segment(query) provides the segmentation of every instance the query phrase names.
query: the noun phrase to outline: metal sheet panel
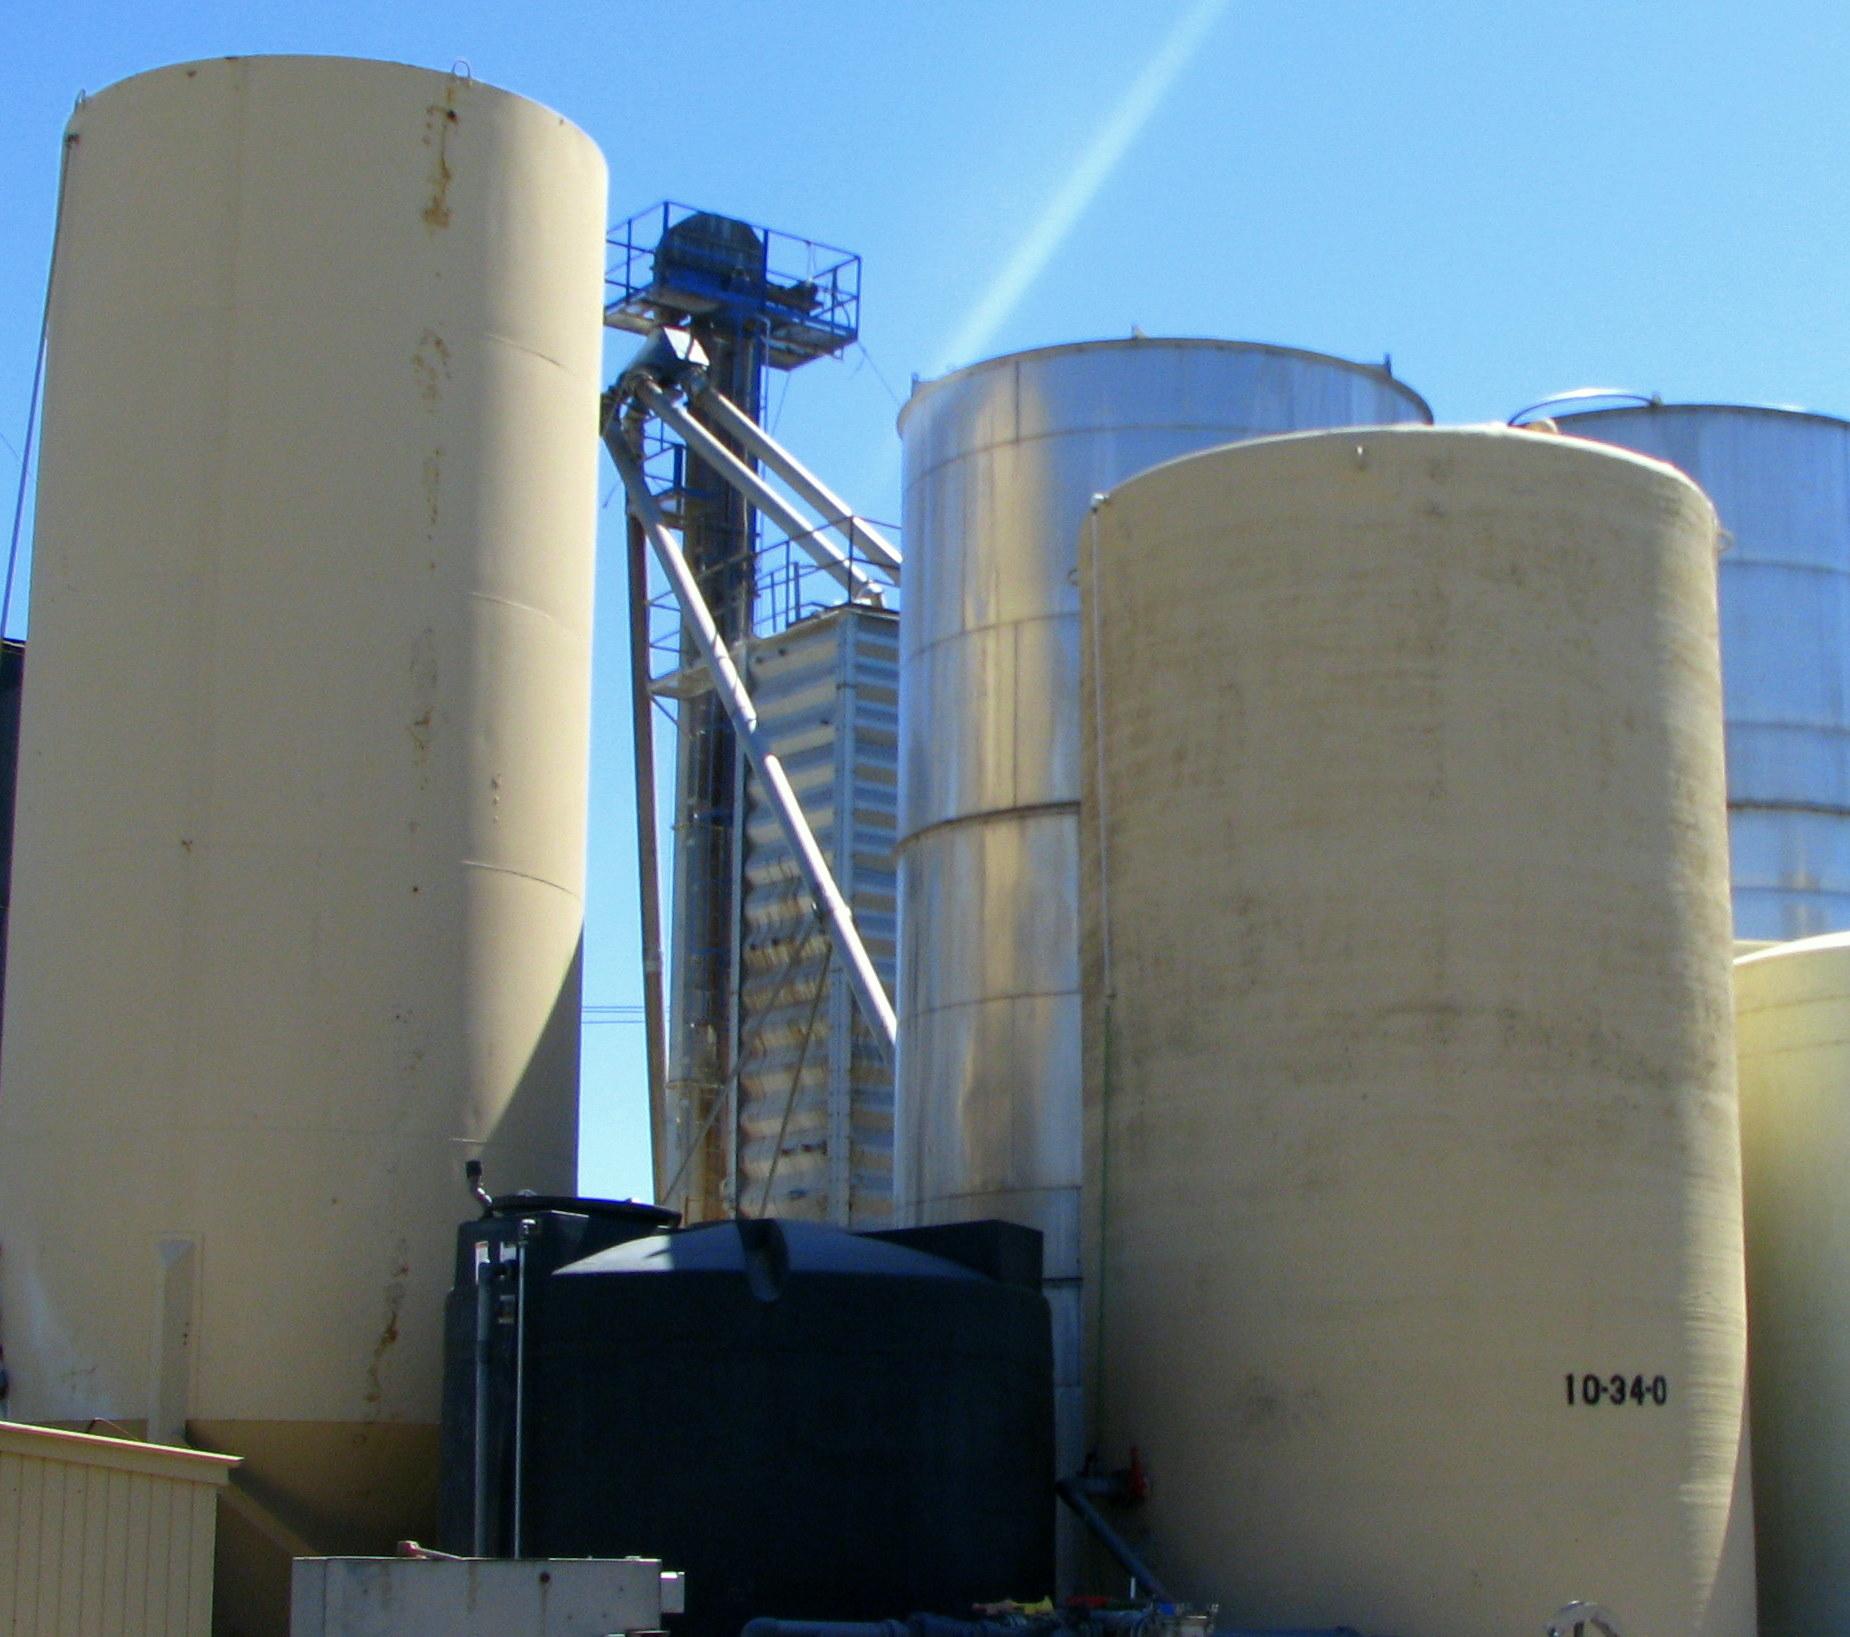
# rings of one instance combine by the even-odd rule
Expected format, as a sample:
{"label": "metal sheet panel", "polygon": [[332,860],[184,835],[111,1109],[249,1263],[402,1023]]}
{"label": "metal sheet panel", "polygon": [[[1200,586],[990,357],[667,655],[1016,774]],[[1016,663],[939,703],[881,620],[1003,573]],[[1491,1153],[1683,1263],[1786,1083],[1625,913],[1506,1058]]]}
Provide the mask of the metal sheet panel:
{"label": "metal sheet panel", "polygon": [[290,1637],[513,1637],[605,1637],[611,1633],[660,1630],[670,1603],[679,1601],[679,1576],[664,1574],[660,1562],[652,1559],[588,1559],[462,1560],[366,1558],[303,1558],[293,1564]]}
{"label": "metal sheet panel", "polygon": [[[839,963],[822,964],[828,942],[774,814],[748,774],[742,904],[743,977],[739,1013],[739,1071],[732,1188],[733,1202],[747,1211],[868,1229],[892,1221],[893,1084],[878,1043],[857,1010]],[[898,687],[897,616],[887,612],[847,605],[753,644],[748,679],[761,717],[889,991],[896,966],[894,840],[897,777]]]}
{"label": "metal sheet panel", "polygon": [[1665,405],[1558,416],[1562,430],[1626,447],[1676,464],[1702,484],[1717,506],[1726,538],[1719,587],[1737,933],[1744,937],[1786,939],[1850,927],[1850,424],[1825,416],[1786,410],[1718,405]]}

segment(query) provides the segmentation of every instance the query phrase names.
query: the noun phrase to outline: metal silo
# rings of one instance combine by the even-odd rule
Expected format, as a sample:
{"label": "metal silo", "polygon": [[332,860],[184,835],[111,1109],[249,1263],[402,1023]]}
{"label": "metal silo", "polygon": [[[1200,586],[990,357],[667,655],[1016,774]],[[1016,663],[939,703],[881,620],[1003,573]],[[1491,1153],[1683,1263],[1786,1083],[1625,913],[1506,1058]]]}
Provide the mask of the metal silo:
{"label": "metal silo", "polygon": [[1076,841],[1079,659],[1076,536],[1092,495],[1159,462],[1218,444],[1295,429],[1431,419],[1423,399],[1382,370],[1295,349],[1219,341],[1138,339],[1061,346],[993,359],[917,388],[901,415],[907,579],[901,619],[899,1080],[896,1096],[896,1204],[901,1215],[926,1223],[996,1215],[1043,1231],[1054,1318],[1061,1463],[1070,1472],[1082,1456],[1079,1388],[1080,1050]]}
{"label": "metal silo", "polygon": [[1850,423],[1820,415],[1780,409],[1710,405],[1651,405],[1559,416],[1562,431],[1623,446],[1675,464],[1697,479],[1716,505],[1727,541],[1719,571],[1735,926],[1743,938],[1790,939],[1850,927]]}
{"label": "metal silo", "polygon": [[381,1550],[433,1521],[440,1326],[466,1157],[484,1155],[491,1185],[568,1192],[573,1185],[606,170],[595,144],[552,111],[469,79],[387,64],[305,57],[217,59],[136,76],[84,102],[71,121],[52,307],[31,609],[33,672],[21,754],[0,1118],[0,1234],[13,1415],[38,1422],[109,1420],[244,1455],[230,1556],[259,1576],[264,1534],[334,1551]]}
{"label": "metal silo", "polygon": [[1850,935],[1838,934],[1787,944],[1739,959],[1734,967],[1739,1055],[1761,1632],[1767,1637],[1802,1637],[1850,1629],[1850,1318],[1843,1293],[1850,1284],[1850,1220],[1843,1208],[1843,1180],[1850,1141]]}
{"label": "metal silo", "polygon": [[1751,1509],[1745,1486],[1742,1250],[1712,509],[1692,483],[1662,464],[1556,437],[1498,429],[1383,429],[1275,439],[1176,461],[1112,491],[1081,537],[1087,647],[1083,889],[1092,1228],[1098,1240],[1100,1445],[1141,1450],[1152,1490],[1136,1527],[1157,1573],[1242,1627],[1352,1627],[1450,1637],[1539,1630],[1571,1599],[1594,1599],[1628,1632],[1752,1633]]}

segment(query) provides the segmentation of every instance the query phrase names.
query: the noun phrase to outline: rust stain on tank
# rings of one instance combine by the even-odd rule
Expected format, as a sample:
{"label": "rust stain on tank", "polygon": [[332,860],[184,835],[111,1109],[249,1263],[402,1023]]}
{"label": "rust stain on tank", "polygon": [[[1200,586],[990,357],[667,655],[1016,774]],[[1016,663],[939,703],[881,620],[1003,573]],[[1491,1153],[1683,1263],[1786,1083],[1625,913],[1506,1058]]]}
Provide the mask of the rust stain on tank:
{"label": "rust stain on tank", "polygon": [[427,525],[433,531],[438,522],[443,453],[443,447],[437,446],[424,460],[422,466],[422,483],[426,507]]}
{"label": "rust stain on tank", "polygon": [[410,1269],[407,1246],[400,1240],[397,1262],[384,1289],[386,1316],[385,1323],[371,1353],[366,1371],[366,1389],[364,1399],[375,1415],[383,1397],[382,1368],[385,1357],[400,1338],[399,1319],[407,1289]]}
{"label": "rust stain on tank", "polygon": [[442,104],[431,104],[427,110],[424,144],[433,149],[429,199],[421,214],[427,226],[433,229],[447,228],[452,220],[448,192],[454,174],[448,158],[448,141],[451,128],[458,123],[458,114],[452,104],[455,88],[452,82]]}
{"label": "rust stain on tank", "polygon": [[434,716],[438,676],[435,630],[426,626],[414,641],[409,658],[408,670],[413,692],[412,702],[417,711],[408,721],[407,732],[412,741],[417,762],[421,764],[426,761],[434,734]]}
{"label": "rust stain on tank", "polygon": [[426,327],[412,356],[412,367],[419,393],[427,408],[435,409],[442,387],[451,379],[451,357],[447,344],[437,331]]}

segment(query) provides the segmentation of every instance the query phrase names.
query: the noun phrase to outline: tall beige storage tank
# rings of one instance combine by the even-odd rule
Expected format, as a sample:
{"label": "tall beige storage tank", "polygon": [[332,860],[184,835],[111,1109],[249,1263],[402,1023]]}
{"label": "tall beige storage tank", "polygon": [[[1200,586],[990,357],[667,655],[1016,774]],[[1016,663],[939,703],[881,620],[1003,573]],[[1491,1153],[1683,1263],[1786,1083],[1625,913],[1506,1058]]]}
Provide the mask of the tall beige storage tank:
{"label": "tall beige storage tank", "polygon": [[1431,420],[1423,398],[1380,368],[1291,348],[1209,339],[1140,339],[1062,345],[992,359],[917,387],[901,414],[908,570],[900,627],[899,982],[900,1049],[895,1100],[894,1206],[899,1219],[932,1223],[998,1216],[1042,1231],[1054,1335],[1058,1459],[1067,1474],[1083,1459],[1079,1284],[1081,1193],[1077,867],[1079,612],[1075,542],[1092,496],[1160,462],[1241,439],[1318,427]]}
{"label": "tall beige storage tank", "polygon": [[322,1551],[374,1550],[431,1527],[441,1319],[467,1157],[485,1155],[491,1186],[567,1190],[573,1182],[606,167],[591,140],[546,108],[469,80],[378,62],[217,59],[144,74],[88,100],[73,117],[53,305],[31,607],[33,683],[23,731],[0,1111],[0,1310],[19,1419],[153,1423],[247,1458],[237,1482]]}
{"label": "tall beige storage tank", "polygon": [[1734,967],[1740,1071],[1761,1628],[1766,1637],[1807,1637],[1850,1629],[1850,1296],[1850,1217],[1845,1210],[1845,1169],[1850,1160],[1850,935],[1840,933],[1774,947],[1738,960]]}
{"label": "tall beige storage tank", "polygon": [[1115,490],[1081,536],[1086,653],[1082,887],[1094,1265],[1101,1448],[1142,1450],[1154,1489],[1141,1523],[1153,1565],[1181,1596],[1219,1600],[1228,1623],[1480,1637],[1538,1631],[1571,1598],[1599,1601],[1629,1634],[1751,1633],[1751,1517],[1743,1474],[1744,1319],[1713,515],[1700,491],[1666,466],[1615,451],[1509,430],[1377,429],[1266,440],[1170,463]]}

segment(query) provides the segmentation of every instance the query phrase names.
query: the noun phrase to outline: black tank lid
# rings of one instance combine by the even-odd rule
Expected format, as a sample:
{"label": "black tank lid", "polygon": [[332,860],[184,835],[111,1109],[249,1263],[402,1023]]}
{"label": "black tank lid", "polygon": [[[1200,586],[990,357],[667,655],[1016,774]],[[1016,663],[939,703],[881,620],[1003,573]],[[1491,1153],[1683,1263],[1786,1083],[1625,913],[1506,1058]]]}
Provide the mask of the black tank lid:
{"label": "black tank lid", "polygon": [[780,1285],[785,1276],[814,1274],[899,1277],[982,1281],[983,1275],[943,1258],[820,1223],[766,1219],[747,1219],[704,1224],[636,1239],[605,1249],[559,1270],[559,1277],[582,1274],[723,1273],[752,1277],[770,1270]]}
{"label": "black tank lid", "polygon": [[521,1191],[494,1197],[492,1204],[485,1208],[483,1215],[523,1215],[544,1212],[562,1212],[671,1229],[681,1221],[680,1214],[670,1209],[632,1200],[616,1200],[592,1197],[550,1195]]}

